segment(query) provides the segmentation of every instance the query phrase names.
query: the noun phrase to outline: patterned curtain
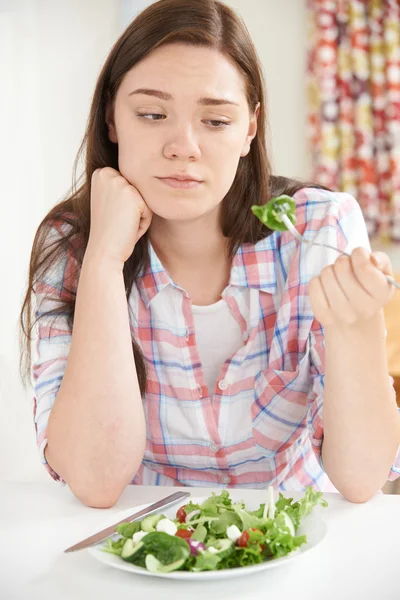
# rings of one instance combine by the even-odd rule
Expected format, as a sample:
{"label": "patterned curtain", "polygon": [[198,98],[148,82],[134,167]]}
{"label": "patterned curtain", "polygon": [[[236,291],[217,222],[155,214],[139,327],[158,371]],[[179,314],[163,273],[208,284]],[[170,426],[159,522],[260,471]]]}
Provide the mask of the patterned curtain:
{"label": "patterned curtain", "polygon": [[312,157],[313,179],[329,187],[352,194],[360,202],[371,239],[375,236],[382,240],[400,242],[400,0],[307,0],[308,39],[307,70],[308,114],[308,133]]}

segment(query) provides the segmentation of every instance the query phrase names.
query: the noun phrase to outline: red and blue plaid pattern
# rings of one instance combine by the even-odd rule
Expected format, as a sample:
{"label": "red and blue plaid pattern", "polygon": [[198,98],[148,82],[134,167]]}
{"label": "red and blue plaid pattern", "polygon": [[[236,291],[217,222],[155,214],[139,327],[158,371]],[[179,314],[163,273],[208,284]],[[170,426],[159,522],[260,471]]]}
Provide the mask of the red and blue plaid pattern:
{"label": "red and blue plaid pattern", "polygon": [[[207,389],[197,348],[190,296],[171,279],[150,244],[150,266],[140,274],[129,298],[132,318],[131,331],[143,351],[148,369],[147,389],[143,399],[147,428],[147,443],[142,463],[132,484],[264,488],[271,485],[283,490],[304,490],[307,485],[326,492],[335,489],[324,472],[320,453],[323,436],[324,354],[324,334],[322,326],[314,318],[308,293],[308,282],[337,259],[337,253],[329,249],[299,244],[289,232],[275,232],[258,243],[241,245],[234,258],[229,283],[222,295],[240,326],[243,336],[243,346],[223,364],[214,390]],[[297,229],[308,239],[316,239],[350,252],[358,245],[370,249],[366,226],[358,203],[351,195],[305,187],[294,195],[297,205]],[[36,360],[33,366],[35,423],[38,443],[43,463],[48,417],[64,373],[72,334],[64,316],[40,318]],[[65,278],[72,282],[76,265],[72,256],[67,256],[36,289],[39,314],[51,309],[54,299],[66,293]],[[400,473],[400,452],[388,478],[395,479]],[[63,235],[63,224],[54,227],[54,235]],[[53,478],[61,479],[46,465]]]}

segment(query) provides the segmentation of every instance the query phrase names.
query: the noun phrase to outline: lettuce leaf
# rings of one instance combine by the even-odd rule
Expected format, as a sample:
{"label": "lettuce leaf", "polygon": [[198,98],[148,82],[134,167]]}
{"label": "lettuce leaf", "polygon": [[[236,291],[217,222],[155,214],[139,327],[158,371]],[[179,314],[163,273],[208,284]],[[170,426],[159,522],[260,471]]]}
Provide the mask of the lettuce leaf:
{"label": "lettuce leaf", "polygon": [[218,496],[214,493],[206,500],[200,505],[201,515],[204,516],[217,516],[220,511],[232,507],[232,501],[229,494],[228,490],[223,490]]}
{"label": "lettuce leaf", "polygon": [[122,548],[125,543],[126,539],[122,537],[118,540],[114,541],[110,538],[109,537],[106,541],[107,545],[103,547],[102,548],[103,551],[120,556],[121,554]]}
{"label": "lettuce leaf", "polygon": [[217,554],[213,554],[206,551],[207,552],[200,553],[196,556],[196,560],[194,565],[191,570],[197,572],[195,571],[215,570],[218,568],[218,564],[221,562],[221,558]]}
{"label": "lettuce leaf", "polygon": [[328,504],[323,498],[323,493],[315,491],[309,485],[306,489],[305,494],[299,501],[293,503],[293,498],[285,498],[280,492],[278,501],[276,503],[276,508],[278,512],[285,511],[292,520],[296,530],[297,530],[302,519],[309,514],[316,505],[320,505],[327,508]]}
{"label": "lettuce leaf", "polygon": [[125,538],[132,538],[135,532],[141,531],[141,521],[135,521],[133,522],[127,523],[123,523],[116,526],[116,530],[119,534]]}
{"label": "lettuce leaf", "polygon": [[242,523],[240,516],[233,510],[227,510],[219,514],[219,518],[209,523],[209,530],[210,534],[226,536],[226,531],[229,526],[235,525],[241,529]]}
{"label": "lettuce leaf", "polygon": [[264,519],[256,516],[245,510],[238,505],[236,503],[233,508],[240,518],[242,525],[242,531],[253,528],[261,528],[265,527],[269,520],[268,518]]}

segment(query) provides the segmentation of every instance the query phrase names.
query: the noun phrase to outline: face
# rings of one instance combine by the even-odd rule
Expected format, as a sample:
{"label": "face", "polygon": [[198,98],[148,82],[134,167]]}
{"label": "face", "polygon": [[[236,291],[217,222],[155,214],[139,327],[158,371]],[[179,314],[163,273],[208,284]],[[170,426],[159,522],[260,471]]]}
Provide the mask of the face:
{"label": "face", "polygon": [[[195,47],[183,44],[172,44],[157,49],[130,70],[125,76],[117,92],[113,110],[110,105],[107,110],[107,121],[110,141],[118,144],[119,170],[126,179],[137,188],[155,216],[170,220],[185,220],[196,219],[217,209],[233,182],[240,158],[249,152],[250,144],[256,133],[258,108],[255,114],[251,114],[246,100],[244,79],[235,65],[214,49]],[[179,183],[164,179],[178,174],[190,176],[201,181],[178,187]],[[136,90],[153,90],[145,93]]]}

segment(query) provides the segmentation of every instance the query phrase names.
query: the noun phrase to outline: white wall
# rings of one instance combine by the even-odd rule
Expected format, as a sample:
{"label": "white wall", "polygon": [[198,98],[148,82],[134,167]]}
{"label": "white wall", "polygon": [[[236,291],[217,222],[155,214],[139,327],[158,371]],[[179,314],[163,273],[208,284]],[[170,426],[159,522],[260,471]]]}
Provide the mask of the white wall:
{"label": "white wall", "polygon": [[16,324],[23,290],[26,283],[30,249],[37,226],[47,211],[67,192],[72,180],[72,165],[83,134],[93,87],[100,68],[118,32],[119,6],[114,0],[18,0],[0,3],[0,71],[2,86],[0,97],[2,119],[0,161],[2,187],[0,197],[3,228],[0,238],[1,325],[0,355],[0,479],[49,479],[38,459],[34,438],[31,401],[32,394],[23,390],[17,372],[18,352]]}
{"label": "white wall", "polygon": [[228,0],[226,3],[239,12],[243,18],[255,43],[263,65],[267,91],[267,100],[274,168],[274,173],[291,177],[309,177],[310,169],[310,157],[307,151],[306,136],[306,102],[305,79],[306,57],[306,0]]}
{"label": "white wall", "polygon": [[[47,211],[64,196],[71,184],[72,165],[82,137],[96,77],[111,46],[120,32],[121,24],[147,4],[145,0],[40,0],[1,0],[0,5],[0,108],[2,117],[0,161],[2,188],[0,195],[2,222],[0,241],[1,322],[0,355],[0,479],[18,480],[49,479],[38,460],[34,438],[31,401],[32,393],[24,391],[18,378],[17,320],[26,279],[30,249],[37,226]],[[255,41],[264,65],[269,95],[270,121],[273,143],[275,171],[281,174],[308,177],[308,165],[305,140],[305,97],[304,88],[305,0],[234,0],[229,3],[241,13]]]}

